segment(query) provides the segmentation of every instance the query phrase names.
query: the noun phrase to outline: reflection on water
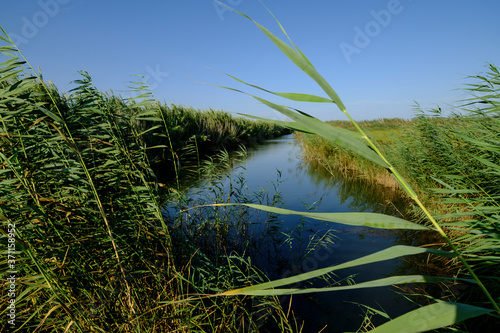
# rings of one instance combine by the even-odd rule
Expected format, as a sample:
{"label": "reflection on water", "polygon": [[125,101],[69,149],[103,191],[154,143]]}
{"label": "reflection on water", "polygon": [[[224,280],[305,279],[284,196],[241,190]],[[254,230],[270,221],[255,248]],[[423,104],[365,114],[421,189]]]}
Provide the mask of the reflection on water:
{"label": "reflection on water", "polygon": [[[383,189],[373,186],[368,186],[360,180],[346,180],[339,177],[332,177],[317,165],[305,164],[300,157],[300,148],[295,142],[292,134],[278,139],[271,140],[262,145],[248,149],[248,156],[243,163],[245,180],[249,192],[266,191],[268,197],[276,197],[278,191],[282,208],[305,211],[309,209],[319,212],[381,212],[393,214],[398,211],[399,200],[392,189]],[[286,237],[267,244],[255,244],[262,251],[266,245],[266,254],[251,259],[272,279],[282,278],[349,261],[392,246],[404,237],[396,232],[308,220],[297,216],[281,215],[275,225],[281,228],[280,234],[285,233]],[[413,308],[405,298],[395,293],[396,288],[371,288],[338,292],[320,293],[293,297],[291,310],[300,321],[304,320],[304,332],[317,332],[327,324],[326,332],[356,331],[362,322],[364,315],[362,304],[385,311],[393,318]],[[354,281],[357,283],[385,277],[402,268],[402,260],[392,260],[339,271],[327,281],[319,280],[309,284],[304,283],[295,287],[324,286],[333,279],[344,284]],[[258,231],[262,221],[255,217],[251,222]],[[286,310],[289,302],[289,297],[282,297],[281,300]],[[229,181],[223,185],[226,191],[231,191]],[[227,172],[236,172],[241,178],[241,169]],[[397,204],[387,205],[388,198]],[[373,318],[375,324],[381,323],[378,318]]]}
{"label": "reflection on water", "polygon": [[313,183],[318,184],[326,182],[336,188],[338,196],[341,202],[349,202],[348,206],[353,211],[377,212],[392,215],[397,215],[407,203],[406,196],[400,191],[394,188],[381,186],[367,181],[360,177],[347,179],[340,175],[331,174],[316,161],[303,161],[301,165],[309,175]]}

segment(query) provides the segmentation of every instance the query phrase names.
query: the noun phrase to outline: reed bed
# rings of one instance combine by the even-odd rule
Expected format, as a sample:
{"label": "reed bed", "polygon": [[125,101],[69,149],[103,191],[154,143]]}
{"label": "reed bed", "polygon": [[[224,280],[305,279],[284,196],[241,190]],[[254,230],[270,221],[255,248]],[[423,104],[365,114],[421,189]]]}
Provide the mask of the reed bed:
{"label": "reed bed", "polygon": [[[171,155],[168,149],[171,144],[177,157],[181,160],[187,160],[193,156],[202,158],[206,155],[216,153],[221,149],[234,150],[241,146],[253,145],[275,137],[290,133],[288,129],[281,126],[274,125],[268,122],[251,120],[246,118],[233,116],[227,112],[216,110],[197,110],[191,107],[162,104],[154,106],[161,113],[161,117],[169,131],[170,142],[164,131],[158,131],[152,130],[145,138],[146,146],[167,146],[162,150],[156,150],[151,157],[152,163],[158,162],[164,163]],[[137,128],[145,130],[149,129],[156,125],[154,121],[144,120],[138,120]]]}
{"label": "reed bed", "polygon": [[[125,99],[120,96],[98,91],[95,92],[107,107],[119,115],[131,117],[136,134],[141,134],[142,139],[147,148],[147,156],[155,172],[164,180],[170,182],[176,178],[186,178],[193,174],[201,165],[201,161],[211,155],[215,155],[221,150],[237,150],[243,146],[249,146],[261,143],[265,140],[291,133],[290,129],[264,121],[257,121],[238,116],[219,110],[200,110],[187,106],[162,103],[156,100],[152,100],[145,104],[135,99]],[[138,82],[135,86],[130,87],[137,95],[148,94],[149,88],[146,84]],[[123,129],[124,135],[134,135],[127,127]],[[54,95],[59,96],[56,87],[51,86]],[[69,106],[60,104],[61,109]]]}
{"label": "reed bed", "polygon": [[[177,127],[191,117],[193,128],[221,146],[256,135],[271,135],[273,126],[237,119],[216,111],[200,112],[188,108],[168,107],[158,102],[144,84],[134,83],[134,89],[141,92],[139,99],[127,100],[97,91],[88,73],[82,72],[69,94],[60,94],[54,85],[41,79],[41,74],[34,71],[6,33],[2,29],[0,75],[0,235],[2,244],[9,244],[0,252],[1,298],[1,314],[0,330],[18,332],[222,332],[244,330],[265,330],[266,326],[283,331],[292,331],[278,299],[245,297],[221,299],[210,297],[216,291],[264,281],[266,277],[239,253],[226,250],[236,246],[234,241],[222,242],[224,235],[235,233],[227,215],[219,214],[218,223],[203,219],[204,211],[191,211],[192,219],[204,222],[216,236],[212,239],[188,236],[182,216],[168,216],[163,209],[167,195],[180,195],[161,186],[151,166],[158,151],[175,161],[186,140],[196,134],[187,132],[182,137]],[[232,221],[245,222],[245,211],[230,213]],[[169,118],[171,109],[176,116]]]}
{"label": "reed bed", "polygon": [[[477,257],[492,256],[486,261],[473,259],[481,264],[473,264],[490,284],[489,288],[499,295],[498,281],[495,277],[500,273],[493,263],[499,260],[498,244],[485,239],[484,233],[498,233],[496,218],[498,209],[499,167],[500,125],[498,104],[499,72],[496,66],[489,64],[487,73],[471,77],[473,82],[464,89],[473,97],[463,101],[462,107],[456,108],[451,116],[444,117],[440,108],[425,111],[417,108],[417,116],[411,120],[387,119],[359,122],[370,136],[379,143],[381,150],[402,173],[437,218],[457,247]],[[306,160],[327,170],[333,177],[338,175],[352,179],[361,179],[367,184],[396,188],[401,195],[405,193],[383,168],[342,148],[321,137],[298,132],[296,136]],[[423,216],[407,197],[406,216],[416,218]],[[352,123],[345,121],[328,121],[333,126],[354,130]],[[470,292],[454,291],[463,298],[474,299],[479,295]],[[485,322],[475,321],[469,327],[489,329]],[[462,274],[461,267],[454,267],[455,276]],[[388,201],[396,202],[401,196],[387,197]],[[442,274],[448,267],[441,267]],[[451,291],[445,289],[442,293],[446,294]]]}
{"label": "reed bed", "polygon": [[[29,66],[3,29],[0,70],[0,200],[1,240],[9,246],[0,254],[1,276],[5,286],[0,293],[2,304],[14,304],[0,309],[0,315],[11,320],[0,324],[2,329],[13,328],[18,331],[44,332],[89,331],[157,332],[298,331],[281,306],[278,296],[390,286],[429,284],[446,286],[450,293],[444,297],[428,296],[428,304],[374,328],[369,325],[371,332],[422,332],[448,327],[455,330],[492,331],[500,321],[498,200],[499,150],[498,96],[500,77],[498,69],[492,65],[466,89],[474,95],[464,103],[463,114],[450,119],[420,116],[404,140],[381,145],[351,118],[339,96],[280,27],[292,46],[280,39],[249,17],[239,13],[250,20],[295,64],[319,85],[328,97],[297,93],[274,92],[246,83],[252,87],[294,101],[329,103],[336,105],[351,122],[356,131],[329,125],[304,113],[252,95],[255,99],[291,118],[293,122],[269,121],[293,130],[321,136],[337,147],[388,171],[422,214],[421,224],[379,213],[346,213],[294,211],[276,207],[277,200],[254,200],[236,187],[226,194],[218,182],[213,184],[214,197],[206,201],[176,200],[183,214],[171,216],[163,210],[165,194],[152,168],[152,162],[169,161],[178,184],[184,147],[198,152],[205,142],[218,142],[222,145],[271,133],[265,125],[252,129],[238,127],[240,120],[231,120],[225,115],[210,111],[212,120],[204,118],[190,109],[165,105],[157,101],[145,82],[134,82],[132,88],[140,96],[128,101],[101,93],[95,88],[89,75],[83,71],[70,95],[62,95]],[[257,209],[269,215],[271,236],[277,230],[276,215],[291,214],[318,220],[382,229],[427,230],[439,239],[431,246],[396,246],[344,263],[276,280],[268,281],[240,251],[251,249],[240,234],[248,229],[249,209]],[[405,256],[437,256],[458,272],[453,275],[397,275],[356,284],[351,281],[334,281],[321,288],[289,288],[305,281],[326,277],[334,279],[335,271]],[[454,208],[446,214],[433,212],[414,184],[423,184],[422,192],[431,186],[440,203]],[[388,132],[379,127],[377,135],[382,138]],[[354,171],[363,176],[371,166]],[[186,124],[194,128],[194,132],[183,131]]]}
{"label": "reed bed", "polygon": [[315,163],[320,165],[333,176],[340,175],[344,178],[349,179],[363,179],[365,182],[399,190],[399,184],[387,173],[385,169],[368,160],[361,159],[357,156],[349,151],[338,147],[321,137],[303,133],[295,132],[296,141],[301,145],[304,160]]}

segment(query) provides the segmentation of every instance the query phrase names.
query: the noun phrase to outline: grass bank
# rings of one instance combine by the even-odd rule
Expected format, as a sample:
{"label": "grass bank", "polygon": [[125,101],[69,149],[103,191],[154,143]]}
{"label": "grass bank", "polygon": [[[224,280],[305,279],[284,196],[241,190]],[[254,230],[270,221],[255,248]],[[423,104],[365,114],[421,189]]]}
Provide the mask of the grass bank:
{"label": "grass bank", "polygon": [[[333,175],[341,175],[345,178],[357,178],[362,179],[369,183],[375,184],[391,188],[399,188],[398,184],[386,171],[386,169],[347,150],[333,144],[325,138],[319,136],[299,132],[295,132],[295,136],[302,147],[304,158],[311,162],[313,161],[324,167],[327,171]],[[398,139],[408,128],[412,126],[412,122],[407,120],[395,118],[360,122],[359,125],[366,129],[373,140],[379,143],[383,151],[390,151],[388,147],[395,143]],[[347,129],[352,131],[356,130],[351,122],[338,120],[336,121],[326,121],[332,126]]]}
{"label": "grass bank", "polygon": [[[378,144],[380,149],[411,184],[414,189],[426,197],[426,204],[432,204],[439,199],[441,190],[447,187],[448,182],[455,185],[460,178],[460,185],[476,189],[481,188],[483,193],[492,191],[496,186],[497,180],[491,173],[485,172],[483,163],[488,163],[482,156],[494,159],[490,163],[496,163],[495,143],[500,118],[496,115],[495,101],[476,100],[473,104],[479,105],[483,104],[492,105],[493,109],[467,108],[457,109],[451,116],[443,117],[440,108],[426,111],[417,108],[417,116],[410,120],[397,118],[369,120],[358,122],[372,140]],[[369,184],[398,189],[402,192],[399,185],[384,168],[347,150],[342,148],[319,136],[295,132],[296,139],[301,145],[303,157],[328,171],[333,176],[340,175],[345,178],[361,179]],[[354,125],[349,121],[326,121],[329,125],[354,131]],[[490,78],[496,76],[496,67],[492,66]],[[447,205],[440,205],[441,212],[446,210]],[[471,100],[466,103],[471,106]],[[487,152],[488,148],[494,151]]]}
{"label": "grass bank", "polygon": [[[282,135],[291,133],[290,129],[267,122],[251,120],[242,117],[234,116],[227,112],[216,110],[197,110],[191,107],[161,104],[149,106],[148,111],[152,111],[155,115],[152,120],[142,119],[136,120],[138,129],[144,131],[148,131],[144,139],[147,147],[158,147],[149,153],[150,160],[153,166],[158,166],[162,169],[175,170],[174,165],[179,166],[178,171],[182,172],[182,177],[192,174],[193,168],[199,168],[201,160],[222,150],[235,150],[242,146],[251,146]],[[158,127],[158,121],[162,122],[163,126]]]}

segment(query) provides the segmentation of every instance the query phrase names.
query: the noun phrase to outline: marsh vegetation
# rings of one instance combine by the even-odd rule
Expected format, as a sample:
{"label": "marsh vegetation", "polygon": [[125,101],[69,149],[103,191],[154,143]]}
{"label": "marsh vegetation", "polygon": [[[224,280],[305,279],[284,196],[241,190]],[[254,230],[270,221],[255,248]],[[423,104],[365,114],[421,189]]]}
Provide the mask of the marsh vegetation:
{"label": "marsh vegetation", "polygon": [[[232,331],[244,327],[257,330],[268,317],[266,324],[286,330],[289,325],[281,310],[281,306],[273,297],[262,299],[237,298],[224,300],[207,296],[217,291],[263,281],[264,275],[242,256],[227,248],[237,245],[226,236],[239,224],[245,224],[246,209],[217,210],[195,209],[184,215],[168,216],[163,209],[165,202],[182,196],[175,185],[181,174],[180,166],[194,160],[200,167],[195,176],[200,177],[224,166],[222,155],[217,162],[207,163],[206,157],[216,147],[229,149],[279,135],[286,132],[278,126],[232,117],[226,113],[215,111],[200,112],[190,108],[165,105],[156,100],[144,84],[134,83],[133,88],[139,97],[129,100],[97,91],[89,74],[82,72],[69,94],[62,94],[28,65],[4,33],[0,69],[0,158],[0,190],[2,243],[16,245],[1,253],[3,287],[11,285],[5,278],[15,275],[14,289],[1,289],[2,304],[14,303],[13,310],[2,306],[1,330],[21,331],[83,331],[165,332],[170,331]],[[172,173],[169,186],[159,182],[152,167]]]}
{"label": "marsh vegetation", "polygon": [[[444,295],[423,295],[419,308],[374,328],[369,318],[385,313],[369,308],[359,330],[378,332],[417,332],[449,327],[464,331],[490,331],[499,323],[499,244],[498,216],[499,135],[498,100],[500,73],[493,64],[466,89],[473,95],[453,117],[442,117],[437,109],[409,121],[387,120],[364,124],[352,120],[338,95],[292,42],[292,47],[257,24],[281,51],[320,86],[328,97],[289,93],[270,92],[293,101],[332,103],[350,119],[350,125],[328,124],[290,108],[278,105],[256,96],[252,97],[291,118],[293,122],[254,122],[215,111],[199,112],[188,107],[168,106],[156,99],[144,81],[131,83],[137,98],[126,99],[100,92],[84,71],[69,94],[62,94],[29,65],[3,30],[0,69],[0,198],[2,242],[15,243],[13,254],[1,251],[2,280],[15,273],[14,297],[10,288],[1,290],[2,305],[15,299],[15,326],[2,320],[2,329],[13,328],[18,331],[97,331],[150,332],[301,331],[301,325],[286,309],[278,297],[379,287],[433,285],[448,292]],[[309,208],[301,211],[280,208],[280,196],[248,192],[241,178],[229,180],[230,192],[226,192],[215,169],[223,169],[228,159],[225,153],[207,162],[206,154],[213,153],[212,147],[231,148],[287,133],[282,127],[305,133],[300,136],[306,156],[333,174],[348,178],[355,177],[392,190],[387,202],[403,199],[412,207],[410,222],[401,214],[315,212]],[[376,229],[426,230],[435,234],[434,243],[393,246],[343,263],[271,280],[251,260],[255,250],[286,241],[277,216],[281,214]],[[398,274],[357,283],[350,278],[336,279],[334,272],[405,256],[436,257],[451,268],[450,274]],[[209,195],[185,197],[179,189],[184,170],[198,179],[204,178]],[[262,215],[263,228],[258,239],[248,231],[256,208]],[[166,186],[157,177],[160,169],[174,180]],[[13,313],[4,306],[0,311],[3,318]],[[323,278],[321,288],[308,282]],[[322,240],[335,243],[327,232]]]}

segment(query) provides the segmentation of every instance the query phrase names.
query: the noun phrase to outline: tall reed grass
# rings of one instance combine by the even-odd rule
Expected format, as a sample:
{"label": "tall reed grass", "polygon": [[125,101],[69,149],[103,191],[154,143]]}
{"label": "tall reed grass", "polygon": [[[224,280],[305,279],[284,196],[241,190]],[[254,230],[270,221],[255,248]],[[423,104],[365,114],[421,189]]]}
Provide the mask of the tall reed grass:
{"label": "tall reed grass", "polygon": [[[337,146],[370,161],[387,170],[415,204],[425,218],[425,223],[421,225],[390,216],[371,213],[317,213],[301,212],[260,205],[245,205],[254,208],[280,214],[297,214],[305,217],[340,223],[387,229],[432,229],[442,240],[441,249],[412,246],[395,246],[349,262],[290,277],[222,292],[221,297],[240,295],[259,295],[263,296],[320,292],[326,292],[393,285],[428,283],[467,284],[474,292],[475,298],[464,297],[454,301],[433,298],[431,303],[391,320],[369,332],[421,332],[452,326],[464,321],[489,319],[481,330],[490,330],[497,326],[500,318],[498,283],[494,273],[498,258],[498,234],[495,226],[497,217],[496,191],[490,180],[483,182],[467,173],[435,180],[445,187],[438,192],[449,194],[448,204],[465,204],[469,211],[464,215],[475,216],[465,222],[442,223],[441,217],[431,213],[418,194],[395,165],[388,160],[387,156],[371,137],[352,118],[338,95],[297,46],[292,42],[279,22],[278,24],[289,43],[282,40],[248,16],[233,10],[256,25],[292,62],[318,84],[327,97],[298,93],[282,93],[259,87],[234,77],[236,81],[271,94],[295,101],[335,104],[351,122],[357,132],[329,125],[301,111],[276,104],[255,95],[248,95],[290,118],[292,122],[278,123],[298,131],[320,135]],[[321,288],[287,288],[286,286],[302,281],[313,279],[338,270],[405,256],[418,254],[435,255],[454,259],[450,263],[460,268],[461,275],[449,278],[444,276],[402,275],[350,285]],[[480,120],[482,136],[475,136],[475,131],[459,134],[470,147],[466,148],[471,166],[482,165],[480,173],[494,179],[498,172],[496,126],[490,126],[490,121]],[[471,86],[471,90],[478,94],[468,101],[469,105],[486,105],[486,108],[476,108],[475,112],[482,114],[498,113],[498,89],[499,77],[497,67],[492,66],[489,78],[478,77],[482,82]],[[457,149],[453,142],[448,142],[448,147],[442,146],[436,141],[426,142],[439,157],[444,157],[442,150]],[[459,228],[463,234],[461,238],[452,240],[444,228]],[[470,194],[481,192],[481,196],[475,201],[471,201]],[[459,161],[453,160],[440,163],[451,166]],[[464,213],[457,213],[453,216],[463,217]],[[485,132],[484,126],[494,130]],[[472,151],[468,148],[475,145]]]}
{"label": "tall reed grass", "polygon": [[[201,157],[215,153],[221,149],[233,150],[243,145],[245,146],[260,143],[267,139],[290,133],[289,129],[266,122],[249,120],[245,118],[233,116],[227,112],[212,110],[197,110],[191,107],[161,104],[156,105],[169,131],[172,148],[174,149],[176,158],[180,160],[187,161],[194,156]],[[145,139],[147,146],[166,146],[163,150],[155,150],[151,157],[152,163],[165,161],[171,155],[167,148],[170,144],[167,137],[161,130],[150,130]],[[140,120],[137,125],[139,129],[147,130],[153,128],[155,121],[145,120]]]}
{"label": "tall reed grass", "polygon": [[[386,169],[371,161],[360,157],[348,150],[335,145],[324,137],[295,131],[294,135],[302,150],[302,157],[307,163],[315,168],[320,172],[325,171],[330,174],[330,178],[342,186],[341,193],[348,192],[350,187],[355,191],[357,187],[363,192],[368,201],[379,202],[378,207],[371,205],[372,209],[379,211],[392,211],[396,214],[406,215],[405,204],[408,200],[406,195],[397,182]],[[392,157],[394,144],[401,139],[412,125],[411,121],[397,118],[389,119],[386,118],[359,122],[367,132],[370,137],[379,144],[382,151]],[[325,122],[333,126],[351,130],[356,129],[351,122],[337,120]],[[346,183],[351,185],[342,185]]]}
{"label": "tall reed grass", "polygon": [[[134,83],[134,89],[141,92],[140,98],[128,101],[99,92],[87,72],[81,72],[75,88],[68,94],[59,94],[55,86],[42,80],[40,73],[36,73],[2,29],[0,52],[0,168],[0,242],[14,245],[0,251],[0,275],[2,280],[0,329],[18,332],[91,332],[201,332],[254,331],[270,325],[282,331],[291,331],[291,325],[275,297],[263,298],[241,297],[222,300],[203,296],[217,291],[263,281],[265,277],[245,258],[235,252],[223,252],[234,243],[222,242],[224,235],[234,230],[228,224],[227,215],[218,214],[214,239],[189,236],[185,227],[188,222],[181,216],[167,216],[163,208],[166,193],[162,189],[151,167],[152,150],[157,149],[167,151],[166,158],[176,159],[181,141],[172,122],[184,120],[168,117],[169,109],[159,103],[144,83]],[[209,116],[178,108],[176,113],[198,118],[205,128],[234,124],[264,132],[269,127],[239,120],[214,112],[208,113],[221,119],[211,121]],[[212,220],[203,220],[207,212],[190,213],[192,218],[212,227]],[[232,220],[244,221],[246,214],[243,209],[235,210]],[[224,133],[237,133],[238,129],[230,128]],[[214,134],[208,130],[203,135]],[[10,309],[4,304],[14,304]]]}

